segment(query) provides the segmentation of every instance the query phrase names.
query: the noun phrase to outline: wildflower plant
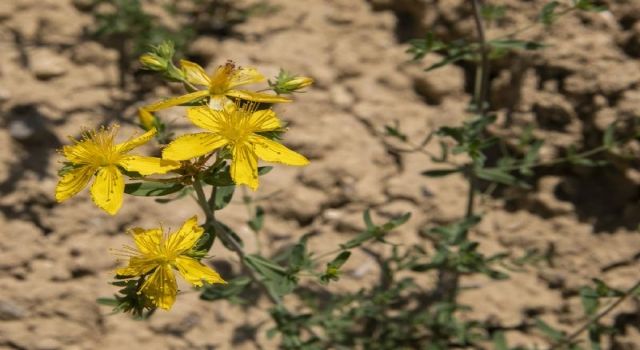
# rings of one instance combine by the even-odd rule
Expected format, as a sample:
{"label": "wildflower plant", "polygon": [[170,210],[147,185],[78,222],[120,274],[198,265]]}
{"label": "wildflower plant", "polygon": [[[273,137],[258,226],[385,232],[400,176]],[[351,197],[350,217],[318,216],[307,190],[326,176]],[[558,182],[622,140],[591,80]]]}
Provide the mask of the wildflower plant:
{"label": "wildflower plant", "polygon": [[[495,148],[515,143],[495,132],[500,125],[489,100],[491,62],[511,51],[545,49],[544,43],[518,38],[531,25],[499,38],[486,38],[485,24],[505,15],[506,8],[469,0],[477,35],[476,41],[443,42],[431,33],[410,43],[409,52],[417,62],[432,52],[443,54],[443,60],[426,68],[427,72],[459,61],[476,67],[475,87],[467,119],[460,125],[442,126],[416,145],[402,130],[400,122],[384,126],[386,138],[398,141],[404,148],[389,146],[389,152],[423,152],[440,166],[421,173],[431,180],[450,175],[462,175],[468,183],[467,200],[459,218],[447,223],[422,227],[418,233],[422,241],[410,245],[392,242],[387,236],[410,219],[410,212],[381,223],[375,223],[369,210],[363,212],[364,231],[320,254],[309,243],[313,233],[301,236],[290,246],[272,255],[264,255],[259,247],[254,251],[246,251],[243,237],[216,217],[216,211],[225,209],[240,187],[250,215],[248,226],[259,236],[266,212],[254,203],[246,190],[259,188],[259,178],[273,170],[271,166],[260,166],[260,161],[303,167],[310,162],[305,156],[285,146],[287,128],[271,105],[293,102],[293,94],[311,87],[313,79],[283,71],[269,81],[256,68],[239,66],[228,60],[209,72],[196,63],[181,59],[176,66],[172,42],[161,43],[139,57],[142,67],[184,87],[185,93],[139,108],[138,121],[143,134],[122,143],[116,143],[116,125],[84,133],[83,138],[62,149],[66,162],[61,171],[55,199],[63,202],[81,191],[95,177],[90,191],[95,205],[115,216],[126,195],[178,200],[192,193],[204,216],[202,223],[194,215],[176,230],[137,227],[128,230],[134,244],[113,252],[124,259],[114,274],[114,286],[121,288],[113,298],[100,299],[101,303],[112,306],[115,312],[128,312],[139,317],[148,317],[157,309],[169,310],[179,299],[176,274],[198,289],[202,300],[216,302],[223,300],[250,306],[258,289],[272,301],[270,337],[279,336],[281,349],[442,349],[463,348],[528,349],[508,346],[502,326],[467,316],[470,306],[459,303],[461,280],[472,275],[483,275],[494,280],[503,280],[526,267],[550,262],[553,251],[530,250],[518,256],[508,251],[486,256],[471,234],[483,217],[478,196],[487,196],[498,187],[530,188],[531,178],[539,167],[565,163],[583,166],[599,166],[605,164],[604,154],[617,152],[630,140],[617,137],[613,123],[602,136],[601,146],[580,152],[571,150],[563,157],[543,162],[538,157],[543,141],[519,134],[517,152],[495,155]],[[623,301],[640,294],[638,282],[628,290],[618,290],[594,278],[594,285],[581,288],[580,295],[586,316],[585,324],[567,334],[536,318],[523,328],[535,328],[547,338],[551,349],[584,349],[578,338],[587,331],[591,348],[600,349],[601,338],[611,330],[600,324],[600,319]],[[380,270],[378,282],[354,292],[330,292],[324,287],[342,279],[342,270],[356,248],[375,256],[366,246],[371,244],[386,245],[391,254],[376,257]],[[548,26],[570,12],[602,10],[588,0],[574,0],[569,7],[554,1],[543,7],[534,25]],[[240,275],[222,276],[206,264],[206,259],[215,243],[236,254],[243,269]],[[194,133],[176,135],[157,112],[179,106],[186,107],[185,118],[200,130]],[[161,148],[161,158],[129,154],[136,148],[154,139]],[[435,156],[425,150],[426,144],[437,139],[442,152]],[[435,288],[425,287],[417,276],[429,274],[435,278]],[[267,82],[268,87],[255,92],[248,85]],[[299,307],[292,311],[286,298],[296,298]],[[617,300],[601,308],[604,297]]]}

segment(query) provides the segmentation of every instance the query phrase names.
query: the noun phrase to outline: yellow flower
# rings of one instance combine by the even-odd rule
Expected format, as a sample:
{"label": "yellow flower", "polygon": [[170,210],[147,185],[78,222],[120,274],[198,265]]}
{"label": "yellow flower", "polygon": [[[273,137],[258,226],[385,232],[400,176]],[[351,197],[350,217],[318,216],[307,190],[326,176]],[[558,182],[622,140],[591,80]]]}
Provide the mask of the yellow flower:
{"label": "yellow flower", "polygon": [[256,110],[252,107],[239,109],[230,106],[221,110],[213,110],[207,107],[195,107],[188,109],[187,116],[195,125],[205,130],[205,132],[180,136],[169,144],[163,151],[163,158],[173,160],[186,160],[206,154],[222,147],[228,147],[232,158],[231,167],[231,174],[233,181],[237,184],[245,184],[255,190],[259,183],[258,179],[257,164],[258,158],[270,162],[277,162],[290,165],[299,166],[307,165],[309,161],[303,156],[270,139],[259,134],[263,132],[275,131],[281,129],[281,123],[272,110]]}
{"label": "yellow flower", "polygon": [[211,108],[220,110],[227,104],[232,102],[229,98],[236,98],[249,101],[264,103],[274,103],[291,102],[287,98],[280,96],[263,93],[236,89],[240,86],[263,81],[266,78],[254,68],[244,67],[238,68],[231,62],[227,62],[225,65],[219,66],[211,76],[207,75],[203,68],[197,64],[186,60],[181,60],[180,64],[186,80],[192,85],[208,87],[207,89],[197,91],[181,96],[165,100],[145,107],[147,110],[152,112],[171,107],[199,100],[206,97],[210,97],[209,104]]}
{"label": "yellow flower", "polygon": [[204,231],[197,223],[197,217],[194,216],[186,221],[179,230],[168,235],[164,235],[161,228],[147,230],[140,228],[131,228],[130,233],[133,237],[136,247],[124,246],[123,254],[129,257],[128,266],[116,270],[117,275],[129,277],[147,276],[139,291],[157,307],[167,310],[174,304],[178,289],[173,269],[178,271],[186,281],[196,286],[202,286],[204,281],[208,283],[226,283],[216,271],[206,266],[191,256],[192,250]]}
{"label": "yellow flower", "polygon": [[180,163],[153,157],[136,156],[127,154],[131,150],[148,142],[155,135],[156,130],[152,129],[140,136],[116,145],[114,141],[119,126],[115,125],[110,128],[103,128],[99,130],[86,132],[82,140],[73,140],[75,144],[62,147],[62,153],[70,163],[71,169],[62,175],[56,188],[55,198],[59,202],[65,201],[80,192],[88,183],[95,174],[96,176],[90,191],[96,205],[111,215],[115,215],[122,205],[124,190],[124,181],[121,168],[144,175],[148,175],[156,173],[162,174],[180,167]]}

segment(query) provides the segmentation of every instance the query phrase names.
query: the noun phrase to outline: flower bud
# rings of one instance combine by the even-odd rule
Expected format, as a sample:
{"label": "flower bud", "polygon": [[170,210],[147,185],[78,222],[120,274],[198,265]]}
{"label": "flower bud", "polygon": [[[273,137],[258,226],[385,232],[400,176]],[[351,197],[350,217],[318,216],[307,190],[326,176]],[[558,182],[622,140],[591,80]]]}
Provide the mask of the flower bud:
{"label": "flower bud", "polygon": [[282,84],[282,88],[287,89],[292,91],[299,90],[306,87],[311,85],[314,82],[312,78],[308,77],[294,77],[294,78]]}
{"label": "flower bud", "polygon": [[275,82],[268,82],[272,88],[277,94],[281,94],[290,93],[297,91],[309,86],[313,83],[313,79],[309,77],[299,76],[294,76],[287,72],[282,69],[276,78]]}
{"label": "flower bud", "polygon": [[143,108],[140,108],[138,112],[139,117],[139,121],[141,125],[145,130],[149,130],[155,127],[155,118],[152,113],[147,110]]}
{"label": "flower bud", "polygon": [[156,71],[165,71],[168,66],[168,61],[155,54],[148,53],[142,55],[139,60],[145,70],[146,69]]}
{"label": "flower bud", "polygon": [[166,60],[171,60],[175,53],[175,50],[174,43],[170,41],[163,41],[161,44],[154,48],[157,55]]}

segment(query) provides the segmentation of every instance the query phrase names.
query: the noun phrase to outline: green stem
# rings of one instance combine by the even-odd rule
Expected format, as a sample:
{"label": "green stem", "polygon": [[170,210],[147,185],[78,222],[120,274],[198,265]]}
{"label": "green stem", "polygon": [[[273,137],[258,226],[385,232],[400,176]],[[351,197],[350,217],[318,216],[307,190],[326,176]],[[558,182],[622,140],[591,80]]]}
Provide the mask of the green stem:
{"label": "green stem", "polygon": [[248,271],[251,278],[263,288],[273,303],[279,307],[283,307],[281,298],[270,289],[255,272],[246,262],[246,254],[240,244],[230,235],[228,233],[224,227],[217,222],[215,218],[214,209],[209,204],[204,192],[202,184],[200,179],[196,179],[193,184],[193,187],[196,193],[198,203],[205,214],[206,218],[205,225],[213,227],[218,238],[225,243],[225,245],[235,252],[244,268]]}
{"label": "green stem", "polygon": [[[499,40],[504,39],[513,38],[519,34],[520,34],[538,26],[541,22],[537,21],[534,22],[529,24],[508,34],[499,37],[493,40]],[[571,7],[557,13],[555,19],[556,20],[572,12],[577,9],[575,7]]]}
{"label": "green stem", "polygon": [[567,345],[571,344],[575,339],[592,325],[596,323],[601,319],[612,311],[636,293],[639,288],[640,290],[640,281],[638,281],[630,288],[618,299],[613,303],[604,309],[600,312],[589,319],[581,326],[566,337],[551,346],[549,350],[560,349]]}
{"label": "green stem", "polygon": [[476,82],[477,91],[475,91],[476,107],[477,113],[484,116],[485,108],[485,101],[487,100],[489,71],[489,61],[488,54],[490,49],[487,44],[484,27],[480,11],[480,6],[477,0],[472,0],[472,4],[477,33],[478,35],[478,42],[481,55],[481,63],[478,68],[476,77],[480,82]]}
{"label": "green stem", "polygon": [[[541,162],[533,164],[528,166],[528,168],[534,168],[544,166],[548,166],[555,165],[571,161],[572,158],[584,158],[589,157],[609,149],[609,147],[605,146],[600,146],[593,149],[580,153],[576,154],[571,157],[564,157],[545,162]],[[499,169],[505,171],[510,171],[517,170],[521,168],[523,164],[518,164],[510,166],[497,168],[485,168],[488,169]]]}

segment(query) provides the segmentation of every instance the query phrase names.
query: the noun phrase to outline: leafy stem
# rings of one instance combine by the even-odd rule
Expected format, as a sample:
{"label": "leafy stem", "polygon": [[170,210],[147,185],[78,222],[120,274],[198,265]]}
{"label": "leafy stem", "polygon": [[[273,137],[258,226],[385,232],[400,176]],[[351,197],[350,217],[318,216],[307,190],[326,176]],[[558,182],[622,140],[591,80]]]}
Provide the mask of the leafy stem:
{"label": "leafy stem", "polygon": [[592,325],[597,323],[601,319],[607,315],[624,302],[638,292],[640,288],[640,281],[638,281],[614,302],[605,308],[601,311],[590,318],[581,326],[567,336],[553,344],[551,346],[548,350],[562,349],[566,346],[573,343],[577,337],[581,335],[585,331],[589,329]]}
{"label": "leafy stem", "polygon": [[242,247],[215,218],[215,211],[207,199],[200,179],[196,179],[193,184],[193,187],[196,193],[198,203],[205,214],[206,218],[205,226],[212,227],[215,231],[217,237],[224,242],[226,246],[236,253],[243,266],[249,273],[250,277],[264,289],[271,300],[275,304],[279,307],[283,307],[281,298],[271,290],[247,263],[246,260],[246,255],[247,255]]}

